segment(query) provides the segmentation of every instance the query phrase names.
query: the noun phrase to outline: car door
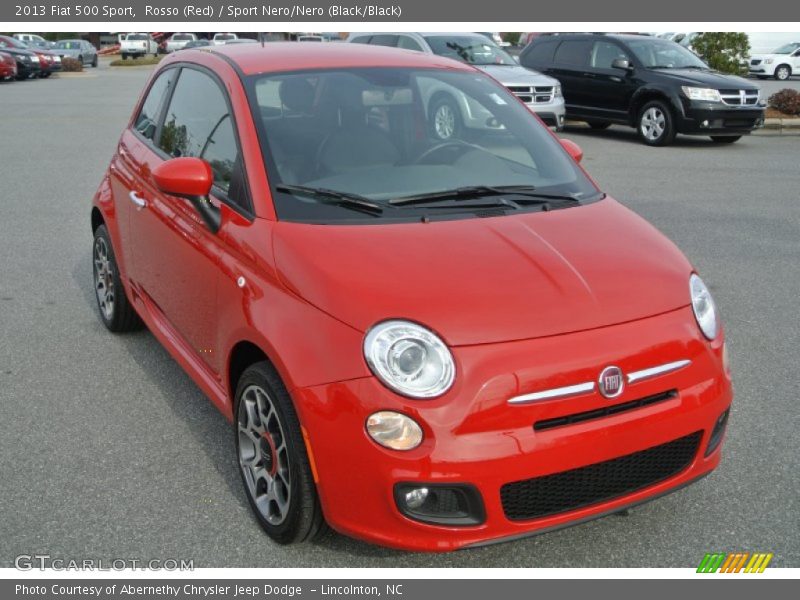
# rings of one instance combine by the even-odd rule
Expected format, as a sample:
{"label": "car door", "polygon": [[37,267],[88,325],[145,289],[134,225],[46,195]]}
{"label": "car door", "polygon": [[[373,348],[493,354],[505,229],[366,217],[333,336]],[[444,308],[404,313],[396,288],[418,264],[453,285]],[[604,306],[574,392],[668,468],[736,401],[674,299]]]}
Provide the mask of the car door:
{"label": "car door", "polygon": [[630,55],[622,46],[611,40],[598,40],[593,43],[586,72],[584,85],[587,94],[591,100],[591,111],[596,115],[612,119],[626,121],[631,98],[638,86],[636,78],[632,70],[627,70],[611,67],[615,59],[625,59],[633,66],[633,59]]}
{"label": "car door", "polygon": [[220,374],[222,365],[217,346],[217,295],[220,272],[220,257],[223,249],[221,237],[211,232],[188,201],[165,194],[157,188],[152,176],[153,168],[173,157],[190,156],[202,158],[211,164],[214,180],[210,201],[216,205],[230,201],[229,194],[235,182],[234,172],[241,169],[241,156],[226,92],[211,73],[203,69],[183,66],[177,76],[152,143],[146,143],[140,156],[139,201],[142,206],[130,217],[130,233],[134,243],[134,274],[138,287],[168,325],[214,374]]}
{"label": "car door", "polygon": [[792,75],[800,75],[800,48],[799,48],[793,52],[791,56],[792,56]]}
{"label": "car door", "polygon": [[587,88],[585,73],[588,67],[589,54],[591,47],[591,40],[563,40],[556,49],[553,58],[553,66],[547,74],[553,76],[561,82],[563,93],[568,114],[572,116],[583,116],[592,104],[591,94]]}

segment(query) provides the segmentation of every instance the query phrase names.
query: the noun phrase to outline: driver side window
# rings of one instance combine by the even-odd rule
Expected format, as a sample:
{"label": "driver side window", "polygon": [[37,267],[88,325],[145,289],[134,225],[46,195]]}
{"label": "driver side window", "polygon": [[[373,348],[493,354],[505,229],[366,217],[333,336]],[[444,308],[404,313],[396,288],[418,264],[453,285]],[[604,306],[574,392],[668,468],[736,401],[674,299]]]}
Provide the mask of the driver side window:
{"label": "driver side window", "polygon": [[613,61],[618,58],[630,61],[630,57],[625,52],[622,48],[613,43],[604,41],[594,42],[591,54],[591,59],[590,63],[593,68],[604,69],[611,69]]}

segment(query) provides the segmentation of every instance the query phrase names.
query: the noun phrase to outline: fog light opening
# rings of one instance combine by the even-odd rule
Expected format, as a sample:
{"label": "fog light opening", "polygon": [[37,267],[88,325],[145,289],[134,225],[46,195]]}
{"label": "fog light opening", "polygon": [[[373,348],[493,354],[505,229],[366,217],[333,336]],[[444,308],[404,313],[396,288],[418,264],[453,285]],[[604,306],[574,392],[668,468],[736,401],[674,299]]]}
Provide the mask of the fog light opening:
{"label": "fog light opening", "polygon": [[724,436],[729,416],[730,409],[725,410],[717,420],[715,424],[710,437],[705,455],[707,457],[718,448]]}
{"label": "fog light opening", "polygon": [[710,127],[709,126],[709,121],[707,120],[703,120],[701,123],[701,127],[706,128]]}
{"label": "fog light opening", "polygon": [[438,484],[403,483],[395,485],[394,490],[395,501],[399,511],[408,518],[425,523],[452,526],[478,525],[485,521],[485,511],[480,494],[475,486],[468,484]]}

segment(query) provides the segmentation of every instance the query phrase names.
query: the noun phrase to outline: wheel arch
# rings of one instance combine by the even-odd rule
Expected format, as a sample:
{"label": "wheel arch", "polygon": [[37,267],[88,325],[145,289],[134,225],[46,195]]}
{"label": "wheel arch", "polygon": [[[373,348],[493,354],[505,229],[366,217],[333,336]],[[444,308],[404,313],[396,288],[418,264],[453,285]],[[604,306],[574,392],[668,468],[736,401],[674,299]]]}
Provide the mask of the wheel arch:
{"label": "wheel arch", "polygon": [[679,101],[674,94],[667,90],[659,87],[645,87],[637,91],[632,98],[629,109],[629,125],[636,128],[639,113],[642,107],[647,103],[654,100],[660,100],[666,103],[675,116],[682,114],[682,107]]}
{"label": "wheel arch", "polygon": [[93,206],[91,212],[91,227],[93,234],[100,226],[105,224],[105,220],[100,210],[97,206]]}

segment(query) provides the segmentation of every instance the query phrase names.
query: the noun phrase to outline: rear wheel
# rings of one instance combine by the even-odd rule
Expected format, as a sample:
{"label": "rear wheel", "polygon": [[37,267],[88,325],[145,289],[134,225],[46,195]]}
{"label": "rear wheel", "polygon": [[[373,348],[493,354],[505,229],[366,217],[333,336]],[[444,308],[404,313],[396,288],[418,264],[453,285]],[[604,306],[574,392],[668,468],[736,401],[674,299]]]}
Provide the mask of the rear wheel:
{"label": "rear wheel", "polygon": [[739,140],[743,136],[710,136],[712,140],[716,143],[725,144],[730,144],[734,143]]}
{"label": "rear wheel", "polygon": [[91,63],[91,65],[94,69],[95,68],[98,66],[98,56],[95,54]]}
{"label": "rear wheel", "polygon": [[641,108],[637,122],[637,129],[640,139],[646,144],[652,146],[665,146],[670,144],[674,140],[676,132],[671,111],[667,105],[662,100],[655,100],[647,103]]}
{"label": "rear wheel", "polygon": [[775,71],[774,74],[775,79],[782,81],[788,80],[792,73],[791,66],[784,64],[778,66]]}
{"label": "rear wheel", "polygon": [[121,57],[123,61],[128,59],[128,55],[127,53],[123,53],[122,52]]}
{"label": "rear wheel", "polygon": [[135,311],[129,302],[123,287],[109,235],[105,225],[101,225],[95,230],[93,248],[93,278],[96,298],[101,319],[106,327],[113,332],[122,332],[134,330],[140,328],[142,323]]}
{"label": "rear wheel", "polygon": [[235,400],[235,444],[242,480],[249,503],[260,525],[273,540],[281,544],[297,543],[311,539],[324,530],[324,521],[304,440],[291,398],[274,368],[268,362],[260,362],[246,369],[238,382]]}

